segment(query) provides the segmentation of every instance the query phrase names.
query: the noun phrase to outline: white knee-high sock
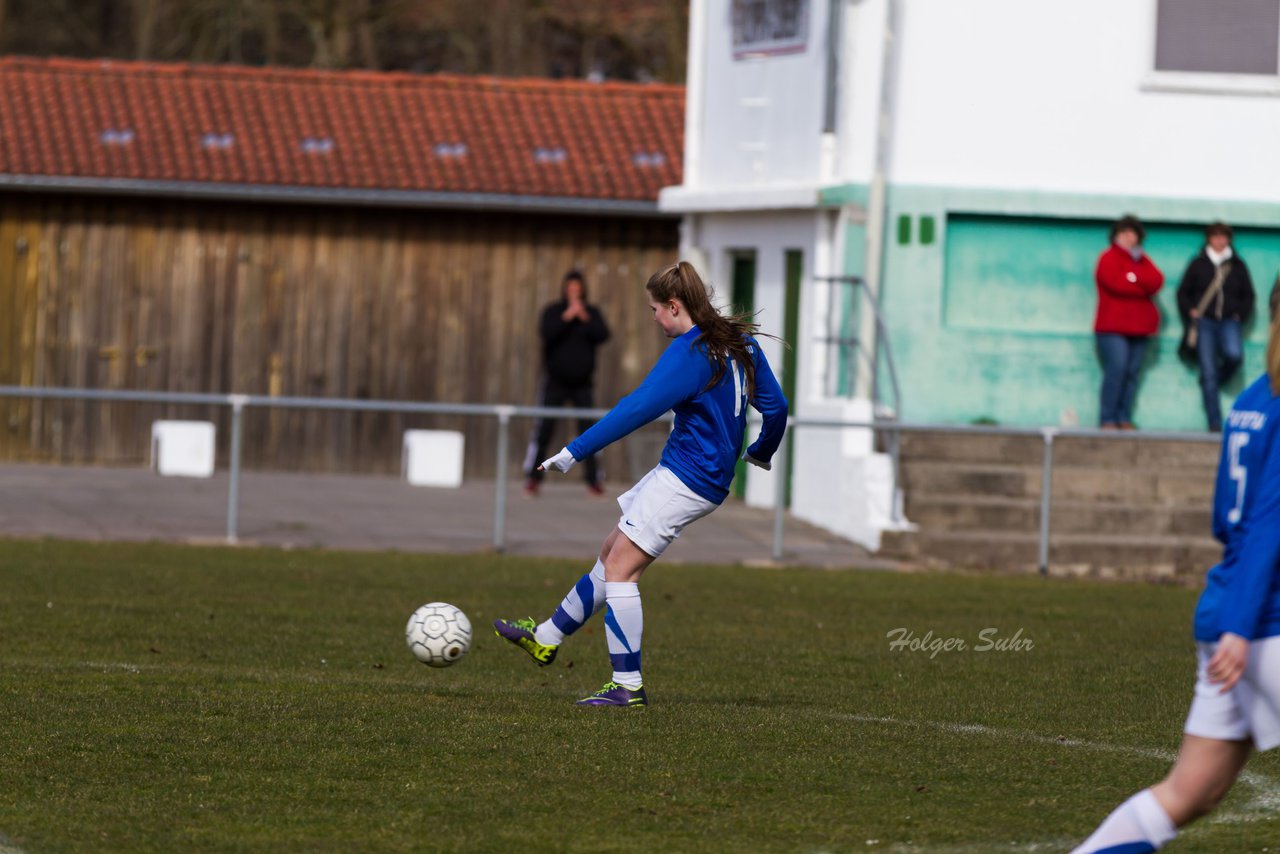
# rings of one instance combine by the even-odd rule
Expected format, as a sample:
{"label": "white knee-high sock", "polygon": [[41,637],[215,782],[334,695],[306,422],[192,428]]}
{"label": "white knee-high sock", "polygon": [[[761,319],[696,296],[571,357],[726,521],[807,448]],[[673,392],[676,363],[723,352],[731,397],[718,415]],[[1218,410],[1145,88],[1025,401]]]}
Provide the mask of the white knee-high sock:
{"label": "white knee-high sock", "polygon": [[598,558],[592,570],[582,576],[569,592],[550,618],[539,625],[535,633],[535,639],[541,644],[556,645],[562,643],[565,637],[574,633],[595,613],[605,604],[605,567]]}
{"label": "white knee-high sock", "polygon": [[1114,810],[1085,842],[1075,849],[1071,854],[1146,854],[1154,852],[1176,836],[1177,829],[1149,788],[1136,794]]}
{"label": "white knee-high sock", "polygon": [[613,681],[630,689],[636,689],[642,687],[641,666],[641,639],[643,627],[641,600],[637,582],[607,582],[605,586],[607,607],[605,616],[606,634],[610,658],[613,668]]}

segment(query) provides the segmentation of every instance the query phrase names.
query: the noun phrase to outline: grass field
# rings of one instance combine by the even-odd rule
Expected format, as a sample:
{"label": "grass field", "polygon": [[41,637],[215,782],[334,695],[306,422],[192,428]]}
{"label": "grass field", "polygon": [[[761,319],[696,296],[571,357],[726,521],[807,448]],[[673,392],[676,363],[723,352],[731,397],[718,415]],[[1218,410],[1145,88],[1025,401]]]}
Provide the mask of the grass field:
{"label": "grass field", "polygon": [[[1163,587],[1003,578],[656,565],[644,582],[647,709],[582,709],[571,704],[609,676],[601,629],[591,624],[567,644],[555,666],[540,671],[486,628],[494,617],[546,613],[585,568],[582,564],[489,556],[447,557],[0,541],[0,845],[25,851],[428,850],[1061,851],[1080,839],[1122,798],[1163,774],[1177,744],[1191,685],[1190,591]],[[1280,851],[1280,756],[1257,757],[1218,817],[1186,831],[1171,852]],[[450,600],[468,612],[477,631],[471,654],[452,669],[432,670],[414,662],[403,644],[403,625],[417,604]],[[966,640],[970,649],[939,652],[892,650],[886,634],[897,628]],[[1032,641],[1032,649],[978,652],[979,632]]]}

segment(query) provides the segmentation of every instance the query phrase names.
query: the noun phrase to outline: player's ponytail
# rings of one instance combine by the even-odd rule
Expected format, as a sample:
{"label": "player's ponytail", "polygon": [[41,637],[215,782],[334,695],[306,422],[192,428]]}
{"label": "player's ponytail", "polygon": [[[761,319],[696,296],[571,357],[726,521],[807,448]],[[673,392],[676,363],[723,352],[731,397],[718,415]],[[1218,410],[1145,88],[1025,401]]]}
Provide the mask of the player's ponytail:
{"label": "player's ponytail", "polygon": [[655,301],[664,302],[674,298],[682,303],[699,329],[697,341],[712,362],[712,377],[706,388],[714,387],[724,375],[731,357],[743,368],[747,397],[751,398],[754,393],[754,361],[748,349],[747,337],[760,334],[751,314],[721,315],[712,302],[713,290],[705,284],[693,266],[687,262],[682,261],[656,272],[645,287]]}

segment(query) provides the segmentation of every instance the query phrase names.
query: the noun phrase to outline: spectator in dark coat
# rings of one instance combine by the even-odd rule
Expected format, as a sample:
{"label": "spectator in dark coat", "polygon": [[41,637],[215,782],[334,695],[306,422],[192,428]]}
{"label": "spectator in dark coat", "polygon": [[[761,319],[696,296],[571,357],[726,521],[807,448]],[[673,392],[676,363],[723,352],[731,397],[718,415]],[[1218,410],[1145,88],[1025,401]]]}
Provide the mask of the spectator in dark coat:
{"label": "spectator in dark coat", "polygon": [[[544,306],[540,320],[539,331],[543,346],[543,372],[538,404],[549,407],[593,408],[593,381],[596,349],[609,338],[610,333],[600,310],[587,302],[586,283],[583,274],[575,270],[565,275],[561,299]],[[553,418],[536,419],[524,464],[526,476],[525,493],[536,497],[544,473],[536,467],[546,457],[555,423]],[[583,461],[588,492],[600,496],[603,492],[597,459],[592,456]],[[588,419],[578,419],[578,433],[585,432],[594,422]]]}
{"label": "spectator in dark coat", "polygon": [[1249,271],[1243,259],[1236,253],[1232,244],[1233,230],[1225,223],[1215,221],[1206,228],[1206,244],[1187,266],[1177,293],[1178,310],[1189,330],[1194,327],[1194,347],[1186,335],[1183,340],[1198,363],[1203,403],[1210,431],[1221,432],[1222,416],[1219,389],[1235,376],[1243,360],[1242,327],[1254,310],[1255,294]]}

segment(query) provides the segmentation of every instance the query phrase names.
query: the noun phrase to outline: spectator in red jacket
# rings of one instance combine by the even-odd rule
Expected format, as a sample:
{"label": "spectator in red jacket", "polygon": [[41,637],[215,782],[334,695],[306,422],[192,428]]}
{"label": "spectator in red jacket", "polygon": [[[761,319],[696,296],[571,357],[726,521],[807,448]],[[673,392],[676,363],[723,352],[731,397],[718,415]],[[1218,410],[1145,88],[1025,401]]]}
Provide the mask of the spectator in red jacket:
{"label": "spectator in red jacket", "polygon": [[1132,413],[1140,369],[1148,339],[1158,331],[1159,313],[1152,298],[1163,286],[1164,276],[1142,249],[1145,231],[1137,217],[1126,215],[1116,222],[1111,229],[1111,245],[1099,256],[1095,276],[1098,293],[1098,302],[1094,327],[1103,374],[1100,398],[1100,426],[1104,429],[1134,429]]}

